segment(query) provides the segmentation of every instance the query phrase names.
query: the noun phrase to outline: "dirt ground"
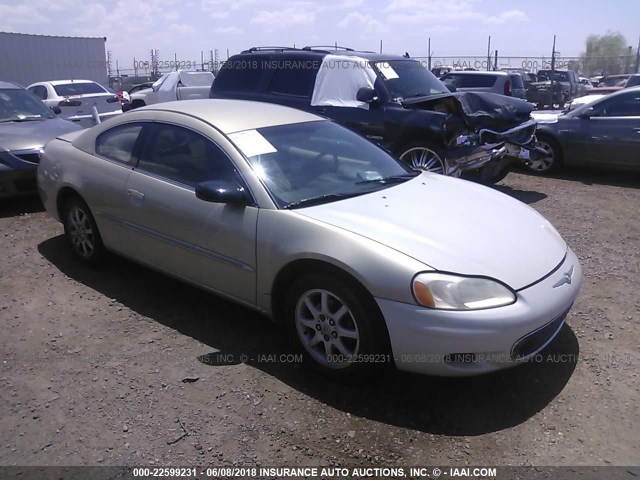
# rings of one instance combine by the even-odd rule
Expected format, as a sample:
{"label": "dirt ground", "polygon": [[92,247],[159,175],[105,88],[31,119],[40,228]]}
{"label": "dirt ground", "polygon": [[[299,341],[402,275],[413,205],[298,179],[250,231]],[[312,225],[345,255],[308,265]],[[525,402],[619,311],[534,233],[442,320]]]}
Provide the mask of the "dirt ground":
{"label": "dirt ground", "polygon": [[640,461],[640,377],[640,177],[579,171],[547,179],[512,172],[496,189],[529,204],[550,219],[582,261],[585,275],[582,291],[560,335],[544,352],[545,359],[495,374],[465,379],[447,379],[388,372],[366,384],[348,384],[324,379],[282,356],[290,352],[281,330],[256,313],[116,257],[96,271],[76,264],[62,235],[62,227],[43,212],[37,197],[0,201],[0,349],[0,465],[344,465],[638,465]]}

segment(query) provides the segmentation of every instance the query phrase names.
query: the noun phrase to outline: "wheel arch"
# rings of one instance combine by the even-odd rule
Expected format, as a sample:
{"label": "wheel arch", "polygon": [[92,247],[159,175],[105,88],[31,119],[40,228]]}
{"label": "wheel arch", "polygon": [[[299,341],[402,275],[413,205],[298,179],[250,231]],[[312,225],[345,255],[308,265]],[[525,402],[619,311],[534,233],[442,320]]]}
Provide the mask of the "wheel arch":
{"label": "wheel arch", "polygon": [[84,200],[78,191],[72,187],[68,186],[64,186],[58,191],[56,199],[56,210],[58,217],[62,222],[63,216],[63,210],[66,203],[70,198],[76,197],[84,202]]}
{"label": "wheel arch", "polygon": [[384,347],[388,352],[391,352],[391,344],[388,329],[383,316],[373,296],[363,283],[350,273],[337,266],[322,260],[306,258],[295,260],[282,267],[276,276],[271,289],[271,309],[272,317],[275,322],[280,324],[284,323],[286,296],[288,288],[294,283],[296,279],[308,272],[323,273],[337,278],[347,283],[360,295],[367,297],[371,307],[376,315],[378,315],[384,328],[384,338],[382,339]]}

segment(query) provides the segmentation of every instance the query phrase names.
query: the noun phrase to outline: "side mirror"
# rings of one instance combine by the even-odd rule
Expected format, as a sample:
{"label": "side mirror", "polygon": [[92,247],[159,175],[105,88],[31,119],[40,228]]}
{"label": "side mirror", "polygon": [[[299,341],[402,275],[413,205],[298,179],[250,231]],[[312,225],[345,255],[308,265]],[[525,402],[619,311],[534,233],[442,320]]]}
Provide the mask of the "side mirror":
{"label": "side mirror", "polygon": [[60,107],[56,105],[57,106],[54,106],[50,107],[53,112],[57,115],[61,114],[62,111]]}
{"label": "side mirror", "polygon": [[249,204],[249,198],[247,193],[244,188],[235,182],[231,181],[206,181],[200,183],[195,186],[195,191],[196,197],[204,201],[215,203],[220,203],[232,205],[245,206]]}
{"label": "side mirror", "polygon": [[358,101],[371,104],[378,101],[378,97],[375,90],[371,88],[367,87],[362,87],[357,91],[357,95],[356,97]]}
{"label": "side mirror", "polygon": [[595,112],[593,107],[589,107],[579,114],[579,117],[585,119],[589,119],[593,116]]}

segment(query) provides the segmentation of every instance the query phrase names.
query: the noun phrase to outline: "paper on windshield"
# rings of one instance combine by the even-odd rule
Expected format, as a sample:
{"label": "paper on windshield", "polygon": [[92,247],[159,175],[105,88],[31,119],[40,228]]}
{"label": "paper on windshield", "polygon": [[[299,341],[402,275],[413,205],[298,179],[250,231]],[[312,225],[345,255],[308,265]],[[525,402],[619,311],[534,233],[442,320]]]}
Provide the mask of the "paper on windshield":
{"label": "paper on windshield", "polygon": [[386,80],[390,80],[399,78],[399,75],[397,73],[389,63],[385,62],[381,62],[376,64],[377,68],[381,71],[380,72]]}
{"label": "paper on windshield", "polygon": [[230,134],[229,137],[242,152],[249,158],[259,155],[277,152],[277,149],[262,135],[256,130],[249,130]]}

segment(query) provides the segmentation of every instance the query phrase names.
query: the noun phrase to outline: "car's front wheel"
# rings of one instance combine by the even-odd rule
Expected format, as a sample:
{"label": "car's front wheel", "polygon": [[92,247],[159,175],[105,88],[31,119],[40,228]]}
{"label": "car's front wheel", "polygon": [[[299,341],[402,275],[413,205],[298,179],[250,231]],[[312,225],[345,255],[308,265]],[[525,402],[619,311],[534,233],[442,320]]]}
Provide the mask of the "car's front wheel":
{"label": "car's front wheel", "polygon": [[537,174],[543,174],[550,173],[560,168],[562,163],[562,151],[557,141],[548,135],[538,134],[537,137],[537,146],[545,151],[547,156],[538,155],[530,159],[531,163],[526,168],[531,172]]}
{"label": "car's front wheel", "polygon": [[308,274],[296,281],[288,291],[286,302],[287,325],[291,339],[299,348],[306,360],[315,368],[325,374],[336,377],[351,377],[369,373],[381,364],[389,362],[388,354],[384,346],[386,330],[383,320],[370,295],[366,294],[357,286],[340,278],[325,274]]}
{"label": "car's front wheel", "polygon": [[82,263],[89,265],[94,265],[99,262],[105,253],[105,249],[95,220],[89,208],[83,200],[78,197],[73,197],[65,202],[62,216],[65,235],[72,248],[75,255]]}
{"label": "car's front wheel", "polygon": [[441,153],[432,145],[428,143],[415,143],[400,149],[399,155],[399,159],[415,170],[426,171],[434,173],[445,174],[446,172],[445,160]]}

